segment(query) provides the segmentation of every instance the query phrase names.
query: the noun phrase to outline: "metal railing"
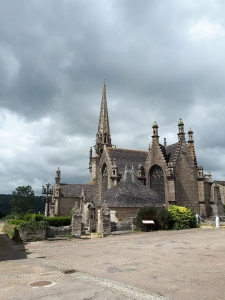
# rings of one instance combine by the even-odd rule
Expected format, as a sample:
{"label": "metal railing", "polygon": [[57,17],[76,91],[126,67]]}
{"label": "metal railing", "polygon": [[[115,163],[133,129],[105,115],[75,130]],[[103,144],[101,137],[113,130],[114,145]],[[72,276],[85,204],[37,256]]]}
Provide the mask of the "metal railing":
{"label": "metal railing", "polygon": [[198,214],[195,215],[197,224],[202,224],[200,223],[209,224],[211,227],[212,223],[215,223],[217,229],[218,228],[220,227],[220,222],[225,222],[225,216],[214,216],[210,218],[203,218]]}

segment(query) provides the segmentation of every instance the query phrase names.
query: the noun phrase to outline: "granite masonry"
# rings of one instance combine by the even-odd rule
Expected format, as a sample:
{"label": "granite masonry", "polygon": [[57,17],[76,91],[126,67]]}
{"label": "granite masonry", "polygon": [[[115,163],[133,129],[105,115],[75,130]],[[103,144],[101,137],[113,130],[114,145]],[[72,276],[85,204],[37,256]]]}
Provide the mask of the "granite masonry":
{"label": "granite masonry", "polygon": [[[57,169],[53,190],[51,210],[52,215],[70,215],[75,202],[77,203],[77,215],[73,214],[72,234],[80,236],[81,225],[90,227],[90,220],[93,229],[105,234],[106,230],[102,224],[108,224],[103,209],[105,203],[110,213],[110,230],[119,230],[119,228],[130,228],[134,217],[140,207],[153,205],[159,208],[165,207],[167,208],[171,205],[179,205],[188,207],[196,214],[207,217],[213,214],[215,197],[212,185],[211,174],[205,174],[202,166],[197,164],[193,134],[193,129],[188,129],[187,140],[182,119],[178,121],[177,142],[169,145],[165,138],[162,144],[159,139],[159,126],[155,121],[152,126],[152,141],[145,140],[147,145],[150,141],[149,148],[144,151],[119,148],[112,145],[109,122],[106,93],[106,86],[104,82],[99,120],[94,149],[90,148],[89,155],[90,182],[86,184],[61,184],[61,171]],[[224,182],[220,182],[220,186],[225,186]]]}

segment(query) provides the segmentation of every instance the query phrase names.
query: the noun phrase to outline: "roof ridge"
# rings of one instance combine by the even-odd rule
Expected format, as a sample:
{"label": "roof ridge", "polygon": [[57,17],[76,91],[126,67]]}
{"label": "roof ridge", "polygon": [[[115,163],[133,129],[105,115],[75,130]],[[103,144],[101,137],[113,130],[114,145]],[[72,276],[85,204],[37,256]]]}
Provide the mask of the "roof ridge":
{"label": "roof ridge", "polygon": [[119,148],[107,147],[106,149],[110,151],[113,150],[120,150],[124,151],[137,152],[148,153],[148,151],[141,150],[137,150],[124,148]]}
{"label": "roof ridge", "polygon": [[165,146],[165,148],[172,146],[173,146],[179,143],[180,142],[178,142]]}

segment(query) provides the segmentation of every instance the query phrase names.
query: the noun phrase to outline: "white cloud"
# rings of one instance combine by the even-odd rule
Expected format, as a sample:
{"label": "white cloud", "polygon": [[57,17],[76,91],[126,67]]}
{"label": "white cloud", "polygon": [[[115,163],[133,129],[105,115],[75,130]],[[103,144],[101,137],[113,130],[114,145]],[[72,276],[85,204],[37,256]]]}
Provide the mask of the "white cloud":
{"label": "white cloud", "polygon": [[[110,125],[113,143],[120,147],[147,150],[151,141],[152,125],[155,119],[159,126],[160,143],[166,136],[168,145],[177,141],[177,121],[182,117],[186,133],[191,126],[193,130],[198,162],[207,170],[211,170],[215,179],[225,178],[224,168],[225,164],[223,151],[225,142],[222,137],[224,128],[225,70],[224,16],[225,6],[222,1],[195,1],[189,0],[183,2],[176,0],[166,2],[143,0],[141,5],[135,0],[94,0],[61,1],[55,6],[55,0],[35,1],[0,1],[0,136],[1,142],[0,151],[1,193],[10,193],[19,185],[32,185],[36,193],[40,193],[42,185],[48,182],[53,183],[56,169],[60,166],[63,182],[86,183],[89,179],[88,162],[89,148],[94,145],[100,107],[102,83],[106,77]],[[216,158],[220,163],[215,163]]]}
{"label": "white cloud", "polygon": [[207,40],[219,38],[223,38],[225,35],[225,28],[219,24],[215,22],[214,23],[210,22],[206,19],[204,19],[197,22],[189,28],[188,33],[194,40]]}

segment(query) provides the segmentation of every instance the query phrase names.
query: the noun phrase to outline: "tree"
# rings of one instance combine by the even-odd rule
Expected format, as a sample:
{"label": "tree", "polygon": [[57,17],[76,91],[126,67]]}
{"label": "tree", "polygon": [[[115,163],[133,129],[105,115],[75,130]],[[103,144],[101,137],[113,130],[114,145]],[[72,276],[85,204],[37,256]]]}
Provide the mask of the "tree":
{"label": "tree", "polygon": [[35,198],[34,193],[31,186],[27,185],[29,186],[21,186],[17,187],[15,191],[13,191],[11,199],[10,198],[11,214],[22,216],[26,213],[30,213],[33,212],[34,206],[34,202]]}
{"label": "tree", "polygon": [[145,207],[141,207],[137,213],[136,219],[137,221],[137,226],[143,230],[152,228],[152,226],[148,224],[149,225],[144,225],[142,222],[142,220],[153,220],[154,222],[154,229],[158,230],[158,226],[157,211],[156,207],[152,206],[143,206]]}

